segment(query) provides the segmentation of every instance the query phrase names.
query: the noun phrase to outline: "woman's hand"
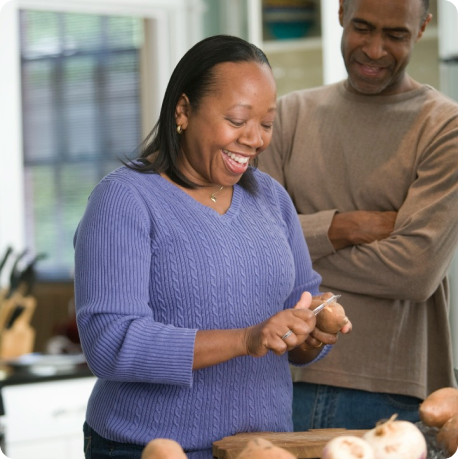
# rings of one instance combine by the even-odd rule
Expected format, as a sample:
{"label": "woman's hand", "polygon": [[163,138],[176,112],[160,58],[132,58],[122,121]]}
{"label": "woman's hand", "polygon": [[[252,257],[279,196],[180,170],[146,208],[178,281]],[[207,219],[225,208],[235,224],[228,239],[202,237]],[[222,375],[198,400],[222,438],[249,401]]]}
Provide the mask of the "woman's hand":
{"label": "woman's hand", "polygon": [[[245,355],[256,357],[261,357],[271,351],[280,356],[289,350],[289,359],[296,363],[305,363],[314,359],[321,351],[323,344],[334,344],[337,340],[337,333],[331,333],[324,327],[319,325],[323,311],[316,316],[313,314],[312,310],[333,294],[327,293],[312,299],[310,292],[304,292],[294,308],[281,311],[263,322],[245,329],[213,330],[199,330],[196,335],[193,369],[196,370],[227,361],[233,358]],[[348,334],[351,330],[351,323],[348,319],[339,332]]]}
{"label": "woman's hand", "polygon": [[[351,322],[345,314],[343,307],[338,302],[336,304],[329,306],[327,310],[318,313],[315,328],[307,338],[301,348],[304,350],[308,350],[321,347],[324,344],[335,344],[337,341],[339,332],[345,334],[350,333],[352,329],[352,325]],[[313,297],[311,307],[312,311],[326,300],[333,296],[333,294],[328,292],[319,296]],[[333,316],[333,309],[334,307],[335,316]]]}
{"label": "woman's hand", "polygon": [[[312,302],[312,298],[309,292],[304,292],[299,301],[294,308],[281,311],[263,322],[246,329],[246,344],[247,354],[256,357],[261,357],[271,351],[278,355],[281,355],[293,349],[304,342],[315,328],[316,324],[316,317],[310,309]],[[287,334],[287,338],[282,338]]]}

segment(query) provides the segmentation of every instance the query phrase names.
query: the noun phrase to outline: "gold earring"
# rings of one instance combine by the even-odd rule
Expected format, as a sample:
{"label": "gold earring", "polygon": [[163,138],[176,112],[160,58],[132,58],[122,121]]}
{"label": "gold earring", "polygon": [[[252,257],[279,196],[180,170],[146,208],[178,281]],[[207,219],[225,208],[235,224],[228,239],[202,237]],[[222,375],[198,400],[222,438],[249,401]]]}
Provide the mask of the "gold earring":
{"label": "gold earring", "polygon": [[183,131],[181,125],[177,125],[176,130],[179,135],[181,135]]}

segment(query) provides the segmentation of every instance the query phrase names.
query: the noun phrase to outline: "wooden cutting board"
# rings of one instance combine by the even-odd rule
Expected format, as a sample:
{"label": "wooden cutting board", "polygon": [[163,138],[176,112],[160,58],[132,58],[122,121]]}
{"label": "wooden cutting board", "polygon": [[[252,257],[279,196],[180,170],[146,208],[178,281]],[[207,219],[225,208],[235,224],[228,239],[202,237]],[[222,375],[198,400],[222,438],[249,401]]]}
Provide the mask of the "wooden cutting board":
{"label": "wooden cutting board", "polygon": [[361,437],[367,430],[326,429],[317,429],[304,432],[290,432],[284,433],[264,432],[240,433],[233,436],[227,437],[213,443],[213,457],[219,459],[235,459],[248,442],[250,440],[257,437],[261,437],[271,442],[275,445],[283,448],[289,451],[299,459],[316,459],[321,458],[322,451],[324,447],[329,441],[335,437],[345,435],[356,436]]}

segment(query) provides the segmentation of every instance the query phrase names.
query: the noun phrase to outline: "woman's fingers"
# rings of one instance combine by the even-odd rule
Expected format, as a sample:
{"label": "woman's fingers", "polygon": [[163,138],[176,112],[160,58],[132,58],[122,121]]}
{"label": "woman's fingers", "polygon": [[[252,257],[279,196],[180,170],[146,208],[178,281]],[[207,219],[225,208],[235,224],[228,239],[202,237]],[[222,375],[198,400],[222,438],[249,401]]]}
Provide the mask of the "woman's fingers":
{"label": "woman's fingers", "polygon": [[307,340],[308,343],[313,345],[316,347],[319,343],[335,345],[338,339],[338,335],[336,334],[332,334],[324,332],[316,328],[310,333],[310,334]]}
{"label": "woman's fingers", "polygon": [[[334,294],[328,292],[313,298],[309,292],[304,291],[294,308],[282,311],[263,322],[247,329],[247,349],[248,354],[256,357],[262,356],[271,351],[278,355],[281,355],[288,351],[293,349],[298,346],[303,346],[308,349],[315,349],[327,344],[335,344],[338,338],[337,333],[328,333],[316,327],[316,317],[312,310]],[[353,327],[349,319],[339,332],[344,333],[349,333]]]}
{"label": "woman's fingers", "polygon": [[298,302],[295,306],[294,309],[309,309],[312,304],[313,299],[310,293],[311,292],[304,291],[306,292],[303,292]]}
{"label": "woman's fingers", "polygon": [[310,306],[311,298],[310,294],[302,296],[297,308],[281,311],[266,321],[253,327],[248,330],[247,347],[249,355],[256,356],[261,356],[270,351],[280,355],[302,343],[315,327],[316,323],[316,319],[313,313],[307,308]]}
{"label": "woman's fingers", "polygon": [[352,324],[350,320],[348,320],[348,322],[344,325],[340,331],[341,333],[346,334],[350,333],[352,330]]}

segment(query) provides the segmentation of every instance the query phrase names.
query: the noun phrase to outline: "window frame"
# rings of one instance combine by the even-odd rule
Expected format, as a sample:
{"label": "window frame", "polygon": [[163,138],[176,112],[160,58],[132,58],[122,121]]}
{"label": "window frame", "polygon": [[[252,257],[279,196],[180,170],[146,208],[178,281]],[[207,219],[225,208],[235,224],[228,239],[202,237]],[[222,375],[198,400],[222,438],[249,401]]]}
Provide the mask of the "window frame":
{"label": "window frame", "polygon": [[[19,9],[25,9],[88,14],[133,16],[143,18],[145,22],[145,45],[141,57],[142,134],[147,135],[158,116],[160,105],[169,77],[179,59],[192,45],[203,38],[203,15],[205,11],[205,4],[203,0],[99,0],[95,2],[90,0],[10,0],[0,11],[0,94],[0,100],[4,101],[0,107],[0,257],[9,245],[17,252],[25,249],[25,208],[22,127],[21,72],[19,25]],[[3,271],[0,281],[0,286],[7,284],[7,273]]]}

